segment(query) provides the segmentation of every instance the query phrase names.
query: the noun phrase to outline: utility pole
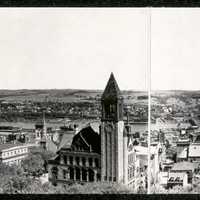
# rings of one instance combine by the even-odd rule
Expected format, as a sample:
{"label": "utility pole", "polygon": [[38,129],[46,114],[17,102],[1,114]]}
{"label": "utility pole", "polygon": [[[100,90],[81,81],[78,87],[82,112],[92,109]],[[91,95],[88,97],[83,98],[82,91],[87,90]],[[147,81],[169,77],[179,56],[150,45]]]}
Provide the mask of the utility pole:
{"label": "utility pole", "polygon": [[147,194],[151,194],[151,153],[150,149],[151,145],[151,8],[147,8],[147,44],[148,48],[147,49],[147,62],[148,70],[147,68],[148,74],[148,165],[147,182],[148,180],[147,187]]}

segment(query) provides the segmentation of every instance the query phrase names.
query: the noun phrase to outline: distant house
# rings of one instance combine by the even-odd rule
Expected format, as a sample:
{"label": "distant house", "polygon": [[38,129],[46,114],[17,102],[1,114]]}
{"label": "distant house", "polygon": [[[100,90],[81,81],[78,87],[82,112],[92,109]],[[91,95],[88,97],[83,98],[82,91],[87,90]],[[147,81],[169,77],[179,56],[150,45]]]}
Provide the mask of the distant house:
{"label": "distant house", "polygon": [[170,159],[167,159],[163,160],[161,164],[161,168],[163,172],[169,172],[173,166],[174,165],[174,161]]}
{"label": "distant house", "polygon": [[194,163],[186,161],[181,162],[175,163],[170,172],[181,173],[187,173],[188,177],[188,183],[192,183],[193,178],[193,174],[195,173],[198,168],[198,163]]}
{"label": "distant house", "polygon": [[9,142],[15,142],[21,135],[21,130],[22,132],[21,128],[17,127],[7,126],[0,126],[0,144],[3,144]]}

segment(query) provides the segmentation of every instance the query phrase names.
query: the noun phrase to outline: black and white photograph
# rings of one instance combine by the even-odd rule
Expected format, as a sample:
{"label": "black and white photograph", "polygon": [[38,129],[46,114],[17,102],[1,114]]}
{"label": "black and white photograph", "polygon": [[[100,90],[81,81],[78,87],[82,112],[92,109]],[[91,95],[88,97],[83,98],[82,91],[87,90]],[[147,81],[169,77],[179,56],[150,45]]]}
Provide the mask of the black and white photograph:
{"label": "black and white photograph", "polygon": [[1,29],[0,46],[0,62],[1,66],[0,85],[0,194],[178,194],[200,194],[200,188],[200,63],[200,8],[86,8],[52,8],[0,8],[0,25]]}

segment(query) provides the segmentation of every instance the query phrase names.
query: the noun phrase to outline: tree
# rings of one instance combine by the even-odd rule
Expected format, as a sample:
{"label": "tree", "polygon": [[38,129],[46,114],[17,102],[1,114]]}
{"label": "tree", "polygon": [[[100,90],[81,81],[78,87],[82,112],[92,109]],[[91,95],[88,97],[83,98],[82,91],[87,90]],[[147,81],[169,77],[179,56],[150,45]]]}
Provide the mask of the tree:
{"label": "tree", "polygon": [[35,177],[38,177],[43,174],[44,170],[44,161],[40,155],[29,154],[28,157],[27,157],[23,160],[22,161],[21,166],[23,169],[26,174],[27,172],[27,175]]}
{"label": "tree", "polygon": [[[135,191],[122,184],[115,183],[97,182],[91,183],[91,182],[83,185],[79,184],[67,185],[65,187],[61,188],[59,188],[59,192],[69,194],[120,194],[135,193]],[[58,193],[58,190],[57,191]]]}
{"label": "tree", "polygon": [[40,155],[44,162],[44,169],[47,173],[47,170],[48,160],[56,155],[56,154],[50,151],[46,150],[42,149],[44,148],[33,147],[31,150],[31,153],[34,155]]}
{"label": "tree", "polygon": [[29,179],[28,179],[23,175],[23,171],[19,166],[15,165],[11,165],[11,166],[1,163],[0,166],[0,193],[21,193],[22,191],[26,186],[31,184],[31,180],[30,182]]}
{"label": "tree", "polygon": [[0,176],[1,178],[3,174],[4,176],[7,175],[11,176],[14,175],[22,173],[22,171],[20,167],[14,164],[10,166],[3,163],[0,163]]}

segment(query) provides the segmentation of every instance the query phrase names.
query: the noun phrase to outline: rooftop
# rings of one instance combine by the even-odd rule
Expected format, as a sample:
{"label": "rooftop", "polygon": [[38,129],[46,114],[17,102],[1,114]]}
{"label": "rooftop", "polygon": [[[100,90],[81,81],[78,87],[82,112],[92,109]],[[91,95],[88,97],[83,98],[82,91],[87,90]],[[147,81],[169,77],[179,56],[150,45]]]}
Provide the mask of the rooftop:
{"label": "rooftop", "polygon": [[112,98],[116,98],[120,96],[121,93],[117,83],[113,74],[112,72],[111,74],[107,84],[102,96],[102,99]]}
{"label": "rooftop", "polygon": [[19,147],[27,147],[30,145],[19,144],[7,143],[5,144],[0,144],[0,151],[6,150],[9,149],[16,147],[16,148]]}
{"label": "rooftop", "polygon": [[200,157],[200,144],[191,144],[189,147],[189,157]]}
{"label": "rooftop", "polygon": [[60,141],[58,145],[58,149],[60,149],[64,147],[65,148],[70,148],[72,143],[73,137],[74,139],[74,134],[62,134],[60,137]]}
{"label": "rooftop", "polygon": [[184,148],[181,152],[177,154],[177,158],[187,158],[187,148],[188,147]]}
{"label": "rooftop", "polygon": [[186,161],[181,162],[175,163],[171,170],[172,171],[193,171],[198,167],[198,163],[194,163]]}
{"label": "rooftop", "polygon": [[[134,148],[137,155],[148,155],[148,147],[141,146],[137,145],[139,146],[135,146]],[[151,146],[150,148],[151,154],[156,154],[157,152],[157,147],[159,146]]]}
{"label": "rooftop", "polygon": [[183,181],[184,177],[188,175],[185,173],[179,173],[181,172],[178,173],[174,172],[170,172],[169,175],[168,182],[179,182]]}

